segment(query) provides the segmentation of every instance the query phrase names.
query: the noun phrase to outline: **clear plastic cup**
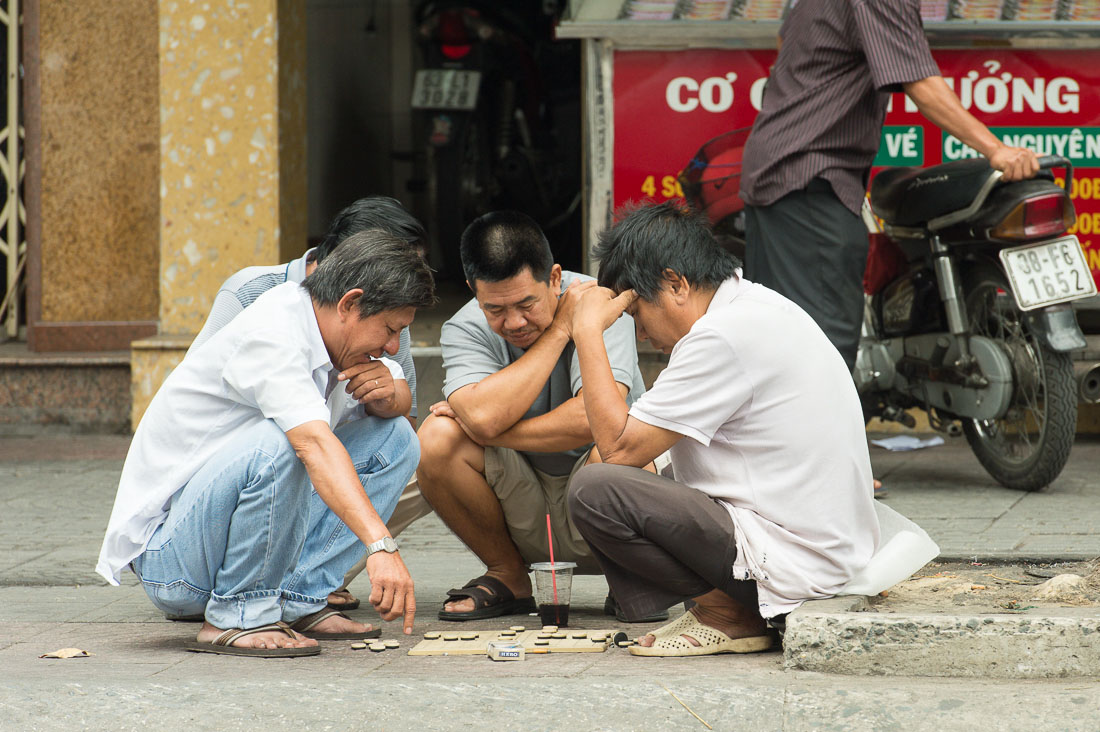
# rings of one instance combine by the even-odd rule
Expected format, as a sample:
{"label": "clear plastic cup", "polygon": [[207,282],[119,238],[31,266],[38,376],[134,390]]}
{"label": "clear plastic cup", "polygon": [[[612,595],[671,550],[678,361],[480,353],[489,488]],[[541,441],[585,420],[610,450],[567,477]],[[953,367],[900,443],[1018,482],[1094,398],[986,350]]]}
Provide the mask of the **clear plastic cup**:
{"label": "clear plastic cup", "polygon": [[541,562],[530,565],[535,577],[535,597],[543,625],[556,625],[563,628],[568,625],[573,570],[577,566],[574,562]]}

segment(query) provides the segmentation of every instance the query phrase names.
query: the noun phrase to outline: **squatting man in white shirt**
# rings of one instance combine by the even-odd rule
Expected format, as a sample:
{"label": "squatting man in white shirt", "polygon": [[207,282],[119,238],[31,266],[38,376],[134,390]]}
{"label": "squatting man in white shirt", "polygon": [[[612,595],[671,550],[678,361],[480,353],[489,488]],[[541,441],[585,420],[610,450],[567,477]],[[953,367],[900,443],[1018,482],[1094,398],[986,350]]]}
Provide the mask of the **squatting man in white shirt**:
{"label": "squatting man in white shirt", "polygon": [[270,289],[181,362],[157,392],[137,429],[125,463],[96,571],[114,585],[127,565],[137,574],[153,604],[168,615],[204,614],[205,620],[190,650],[240,655],[271,656],[315,655],[321,650],[316,640],[376,637],[381,632],[327,607],[327,598],[367,546],[370,601],[385,621],[403,617],[404,632],[411,633],[415,610],[413,581],[385,524],[419,460],[419,443],[394,396],[361,404],[343,388],[350,369],[398,350],[399,333],[412,322],[416,309],[435,304],[433,276],[421,256],[403,241],[376,229],[349,237],[301,283],[288,282]]}
{"label": "squatting man in white shirt", "polygon": [[[834,596],[868,564],[879,542],[879,525],[871,489],[871,469],[861,409],[848,369],[838,351],[804,310],[774,291],[743,279],[739,262],[718,246],[701,218],[674,203],[636,208],[601,236],[595,255],[600,260],[599,287],[585,291],[573,314],[573,337],[579,355],[588,421],[604,464],[583,467],[573,479],[568,500],[571,515],[604,571],[613,593],[628,618],[645,615],[691,598],[697,604],[686,614],[641,639],[629,652],[644,656],[685,656],[762,651],[773,643],[765,620],[780,619],[807,599]],[[604,351],[602,332],[625,312],[634,318],[637,334],[671,357],[652,388],[629,408],[614,383]],[[667,449],[672,454],[672,478],[640,469]]]}

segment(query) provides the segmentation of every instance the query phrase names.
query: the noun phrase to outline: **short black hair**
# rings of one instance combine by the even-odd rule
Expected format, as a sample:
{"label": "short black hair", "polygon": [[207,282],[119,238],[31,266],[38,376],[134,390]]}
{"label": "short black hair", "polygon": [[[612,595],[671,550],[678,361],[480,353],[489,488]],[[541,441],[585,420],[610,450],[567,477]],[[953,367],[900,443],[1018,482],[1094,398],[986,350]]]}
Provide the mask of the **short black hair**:
{"label": "short black hair", "polygon": [[403,241],[409,246],[422,251],[426,250],[427,234],[420,222],[414,217],[395,199],[382,196],[369,196],[357,200],[343,209],[336,215],[323,239],[311,254],[310,261],[318,264],[334,251],[339,244],[352,235],[370,229],[380,229]]}
{"label": "short black hair", "polygon": [[465,276],[470,286],[476,289],[476,281],[499,282],[513,277],[528,269],[535,280],[548,283],[553,265],[553,257],[548,241],[537,223],[527,215],[513,211],[500,211],[486,214],[474,220],[462,233],[460,245],[460,254]]}
{"label": "short black hair", "polygon": [[600,234],[593,255],[600,262],[598,280],[600,285],[618,292],[633,289],[641,299],[653,303],[658,297],[667,270],[684,277],[692,287],[714,290],[733,275],[741,262],[719,245],[705,217],[680,203],[669,201],[661,204],[630,205],[619,212],[619,221]]}
{"label": "short black hair", "polygon": [[334,306],[348,291],[361,288],[364,292],[358,301],[359,316],[363,318],[385,311],[408,307],[421,308],[430,307],[437,302],[434,292],[434,281],[430,269],[421,255],[404,241],[382,230],[374,229],[354,234],[343,241],[301,284],[319,306]]}

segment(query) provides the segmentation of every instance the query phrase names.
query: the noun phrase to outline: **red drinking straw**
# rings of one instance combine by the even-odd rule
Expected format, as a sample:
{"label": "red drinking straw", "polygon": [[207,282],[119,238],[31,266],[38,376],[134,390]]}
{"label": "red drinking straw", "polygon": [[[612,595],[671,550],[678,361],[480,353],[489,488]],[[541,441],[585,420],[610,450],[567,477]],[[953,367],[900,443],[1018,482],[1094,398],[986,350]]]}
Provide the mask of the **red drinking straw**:
{"label": "red drinking straw", "polygon": [[554,600],[554,604],[559,605],[556,585],[556,571],[554,568],[554,563],[553,546],[551,528],[551,521],[550,514],[546,513],[546,518],[548,537],[550,560],[551,565],[552,583]]}

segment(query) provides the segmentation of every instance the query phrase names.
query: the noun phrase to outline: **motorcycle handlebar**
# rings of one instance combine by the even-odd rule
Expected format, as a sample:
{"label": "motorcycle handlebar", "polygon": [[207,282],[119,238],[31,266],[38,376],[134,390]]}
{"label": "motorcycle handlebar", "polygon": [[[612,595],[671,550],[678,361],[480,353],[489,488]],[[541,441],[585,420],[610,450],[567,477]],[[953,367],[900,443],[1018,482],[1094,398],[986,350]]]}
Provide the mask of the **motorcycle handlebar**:
{"label": "motorcycle handlebar", "polygon": [[1047,169],[1059,167],[1065,168],[1065,185],[1064,187],[1067,192],[1071,191],[1073,164],[1066,158],[1061,156],[1051,155],[1045,155],[1038,158],[1039,165],[1040,169]]}

